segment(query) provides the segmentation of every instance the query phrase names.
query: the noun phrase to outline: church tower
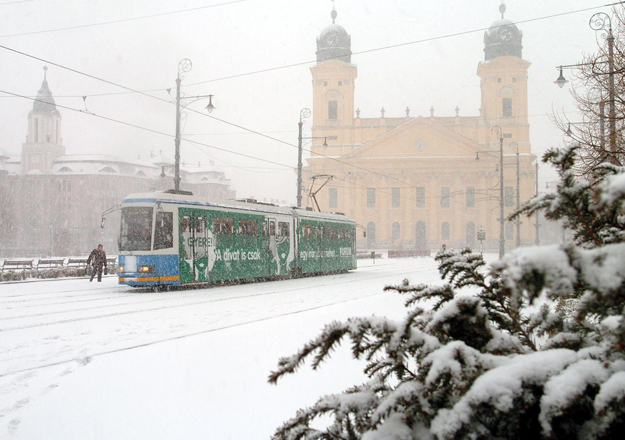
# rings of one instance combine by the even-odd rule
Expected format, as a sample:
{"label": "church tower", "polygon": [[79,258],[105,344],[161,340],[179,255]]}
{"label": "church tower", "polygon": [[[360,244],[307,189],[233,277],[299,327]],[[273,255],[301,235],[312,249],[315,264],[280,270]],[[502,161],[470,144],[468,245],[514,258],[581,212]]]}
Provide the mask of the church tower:
{"label": "church tower", "polygon": [[313,127],[317,128],[328,127],[339,127],[353,124],[354,116],[354,96],[355,86],[354,82],[357,76],[357,67],[351,64],[351,37],[341,25],[335,24],[337,13],[334,7],[331,14],[332,24],[324,28],[317,39],[317,64],[311,68],[313,80]]}
{"label": "church tower", "polygon": [[61,131],[61,116],[56,106],[46,78],[47,67],[44,67],[44,79],[28,117],[28,133],[25,142],[22,147],[21,160],[21,174],[37,173],[50,174],[53,162],[59,156],[65,154],[65,148],[62,144]]}
{"label": "church tower", "polygon": [[512,21],[504,18],[506,7],[502,2],[500,6],[501,19],[495,21],[485,33],[484,38],[484,45],[485,61],[479,63],[477,73],[481,80],[481,112],[486,126],[500,126],[507,141],[517,142],[521,152],[529,152],[529,134],[528,111],[527,86],[528,80],[527,73],[530,63],[522,59],[522,33]]}

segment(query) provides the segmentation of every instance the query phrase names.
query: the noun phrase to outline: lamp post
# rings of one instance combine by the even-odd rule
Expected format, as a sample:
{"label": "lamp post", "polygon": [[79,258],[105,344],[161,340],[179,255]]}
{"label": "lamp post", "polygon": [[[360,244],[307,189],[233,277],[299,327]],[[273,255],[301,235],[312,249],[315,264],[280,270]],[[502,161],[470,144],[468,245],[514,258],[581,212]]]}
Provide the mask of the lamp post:
{"label": "lamp post", "polygon": [[[616,121],[615,98],[614,61],[614,38],[611,25],[611,17],[602,11],[593,15],[589,22],[589,26],[596,31],[603,31],[603,37],[608,41],[608,75],[609,79],[608,86],[609,114],[609,137],[610,151],[614,156],[617,152],[616,145]],[[582,63],[582,64],[562,65],[556,67],[561,72],[555,83],[561,88],[568,82],[563,75],[563,69],[568,69],[577,68],[588,65],[588,63]],[[603,110],[604,101],[600,100],[600,117],[601,131],[603,132],[604,117]]]}
{"label": "lamp post", "polygon": [[610,150],[614,155],[616,152],[616,123],[615,100],[614,64],[614,37],[612,31],[610,16],[602,12],[600,12],[593,15],[589,22],[590,27],[596,31],[604,31],[603,37],[607,39],[608,45],[608,58],[609,80],[609,103],[610,107],[609,112]]}
{"label": "lamp post", "polygon": [[[181,108],[185,108],[190,104],[200,99],[209,98],[209,103],[206,108],[209,113],[213,111],[215,108],[212,102],[213,95],[186,96],[181,98],[180,91],[182,78],[183,78],[182,74],[188,72],[192,69],[192,61],[186,58],[180,61],[178,67],[178,75],[176,81],[176,122],[175,145],[175,160],[174,189],[177,194],[180,190],[180,148],[181,138],[180,134]],[[192,99],[194,100],[183,105],[181,103],[181,99]]]}
{"label": "lamp post", "polygon": [[[518,211],[520,208],[520,156],[518,143],[514,142],[510,142],[509,146],[516,149],[516,210]],[[517,216],[516,221],[516,247],[520,247],[521,243],[520,234],[520,228],[521,224],[520,220],[520,216]]]}
{"label": "lamp post", "polygon": [[302,135],[303,119],[310,117],[311,113],[310,109],[305,108],[300,111],[300,119],[298,124],[299,128],[298,145],[298,165],[297,188],[297,207],[301,209],[302,193]]}
{"label": "lamp post", "polygon": [[500,226],[499,253],[499,259],[503,258],[505,254],[505,247],[504,224],[504,184],[503,161],[503,134],[501,126],[493,126],[491,130],[492,133],[499,137],[500,157]]}

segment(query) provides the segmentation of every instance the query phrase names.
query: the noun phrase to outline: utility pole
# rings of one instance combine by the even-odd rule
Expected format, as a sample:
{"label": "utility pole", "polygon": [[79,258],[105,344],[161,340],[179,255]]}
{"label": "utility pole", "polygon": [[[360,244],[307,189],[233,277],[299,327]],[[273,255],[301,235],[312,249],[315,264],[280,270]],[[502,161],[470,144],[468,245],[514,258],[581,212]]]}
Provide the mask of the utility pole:
{"label": "utility pole", "polygon": [[181,74],[190,71],[192,67],[191,60],[185,58],[180,61],[178,67],[178,73],[176,81],[176,121],[175,144],[175,163],[174,186],[176,194],[180,189],[180,145],[181,141],[180,137],[181,101],[180,93],[181,81]]}
{"label": "utility pole", "polygon": [[301,209],[302,203],[302,139],[303,119],[310,117],[311,111],[307,108],[303,108],[300,113],[300,120],[298,124],[299,128],[298,145],[298,166],[297,189],[297,207]]}
{"label": "utility pole", "polygon": [[[181,179],[180,174],[180,150],[181,136],[180,132],[181,112],[181,108],[185,108],[190,104],[201,99],[209,98],[209,103],[206,108],[206,109],[210,114],[215,108],[212,102],[213,95],[186,96],[181,98],[181,86],[182,74],[188,72],[192,69],[192,61],[186,58],[180,61],[178,67],[178,75],[176,81],[176,121],[175,144],[175,161],[174,188],[176,193],[178,193],[180,189],[180,183]],[[183,107],[181,104],[181,99],[192,99],[194,101],[187,102]]]}
{"label": "utility pole", "polygon": [[[535,244],[538,245],[540,244],[539,231],[539,214],[540,213],[536,212],[535,233]],[[536,196],[538,196],[538,166],[539,168],[538,162],[538,158],[536,158],[535,177],[535,184]]]}
{"label": "utility pole", "polygon": [[[516,184],[517,188],[516,201],[516,208],[518,213],[520,206],[520,159],[519,150],[517,144],[516,159],[516,176],[517,180]],[[517,216],[516,221],[516,227],[517,231],[516,238],[516,246],[517,248],[521,246],[521,240],[520,236],[521,228],[521,223],[520,216]]]}
{"label": "utility pole", "polygon": [[503,134],[502,130],[500,126],[495,126],[491,128],[491,132],[499,137],[500,157],[500,226],[499,253],[499,259],[503,258],[505,254],[504,215],[504,184],[503,161]]}

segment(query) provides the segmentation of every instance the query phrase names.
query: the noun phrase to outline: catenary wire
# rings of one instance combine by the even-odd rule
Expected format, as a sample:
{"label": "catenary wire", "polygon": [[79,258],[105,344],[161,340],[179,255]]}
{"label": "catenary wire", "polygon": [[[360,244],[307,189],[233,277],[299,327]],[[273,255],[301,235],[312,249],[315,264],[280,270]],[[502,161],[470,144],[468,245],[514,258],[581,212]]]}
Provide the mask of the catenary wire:
{"label": "catenary wire", "polygon": [[[36,31],[14,34],[0,35],[0,38],[6,38],[39,34],[56,32],[77,29],[87,28],[112,24],[147,19],[195,11],[238,3],[248,1],[246,0],[234,0],[228,2],[180,10],[161,13],[144,16],[115,20],[105,22],[81,25],[67,27],[54,29]],[[33,0],[22,0],[25,1],[35,1]],[[11,2],[15,4],[19,2]]]}
{"label": "catenary wire", "polygon": [[[0,46],[0,47],[23,55],[32,57],[39,60],[71,71],[80,74],[85,75],[93,79],[99,80],[125,89],[129,91],[129,93],[139,93],[152,98],[171,103],[171,102],[127,87],[79,71],[26,54],[4,46]],[[360,54],[403,46],[457,36],[484,30],[484,28],[480,29],[451,34],[419,40],[411,42],[397,44],[356,52],[353,54]],[[520,21],[518,24],[566,15],[612,5],[618,4],[623,2],[619,2],[601,6],[596,6],[588,8],[556,14]],[[295,147],[293,144],[265,135],[257,131],[251,130],[244,127],[232,124],[251,133],[264,136],[270,139]],[[364,171],[370,172],[375,174],[379,174],[374,171],[343,162],[337,159],[319,154],[317,155],[329,159],[334,160],[347,165],[358,168]],[[206,6],[194,9],[200,9],[217,6],[240,2],[246,0],[237,0],[237,1],[215,5]],[[227,123],[229,122],[195,111],[196,113],[210,117],[223,123]],[[196,83],[188,84],[188,86],[210,82],[217,80],[210,80]],[[405,184],[406,183],[384,174],[384,177],[393,179]],[[306,64],[315,61],[308,61],[310,62],[295,64],[295,65]],[[290,67],[294,65],[288,66],[283,66],[280,68]],[[189,10],[177,11],[178,12],[184,12]],[[232,77],[242,76],[240,74]],[[126,19],[124,21],[133,20],[131,19]],[[148,17],[139,17],[142,18],[150,18]],[[25,96],[19,95],[20,98]],[[160,16],[164,14],[156,14]],[[260,160],[260,158],[255,158]]]}
{"label": "catenary wire", "polygon": [[[171,101],[151,95],[147,93],[138,91],[102,78],[97,77],[60,64],[48,61],[21,51],[16,50],[0,44],[0,48],[53,65],[66,70],[128,90],[157,100],[163,102],[173,105]],[[201,112],[187,107],[188,111],[210,118],[223,123],[289,146],[297,148],[299,147],[290,143],[245,127]],[[360,170],[365,171],[406,184],[407,183],[396,178],[361,167],[356,165],[341,161],[338,159],[320,154],[316,155]],[[97,117],[110,120],[114,119],[88,112],[58,105],[60,107],[87,114],[92,114]],[[164,133],[122,121],[114,120],[120,123],[156,133]],[[4,92],[10,95],[32,100],[36,101],[38,99],[9,92]],[[187,139],[185,141],[210,147],[212,146]],[[277,164],[276,162],[269,161],[265,159],[257,158],[259,160],[270,163]],[[251,158],[255,157],[239,153],[232,153]],[[221,148],[212,147],[224,151],[229,151]],[[308,149],[302,149],[311,153],[313,152]],[[165,133],[169,137],[175,137],[173,136]],[[281,163],[280,166],[287,166]]]}
{"label": "catenary wire", "polygon": [[[448,34],[440,36],[426,38],[409,42],[394,44],[351,53],[356,55],[406,46],[450,38],[488,30],[490,28],[480,28],[472,30]],[[231,79],[279,70],[318,62],[318,59],[301,62],[243,73],[192,83],[184,85],[185,87]],[[624,3],[622,2],[615,2],[609,4],[599,5],[591,7],[570,11],[520,21],[516,24],[521,24],[563,16],[612,6]],[[117,92],[97,94],[67,95],[58,97],[76,97],[89,96],[93,97],[125,94],[132,93],[142,93],[138,91],[129,90],[128,92]],[[167,88],[144,90],[143,93],[162,91],[169,89]],[[0,36],[2,38],[7,36]]]}

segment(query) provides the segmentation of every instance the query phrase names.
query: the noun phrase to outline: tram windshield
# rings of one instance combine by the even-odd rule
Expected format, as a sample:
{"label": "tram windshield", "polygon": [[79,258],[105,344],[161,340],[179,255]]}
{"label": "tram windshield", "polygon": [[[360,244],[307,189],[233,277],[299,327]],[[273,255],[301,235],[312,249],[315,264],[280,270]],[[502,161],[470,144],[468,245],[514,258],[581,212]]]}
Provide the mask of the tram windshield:
{"label": "tram windshield", "polygon": [[152,225],[153,215],[153,207],[126,207],[122,208],[121,223],[121,234],[120,251],[147,251],[151,250]]}

